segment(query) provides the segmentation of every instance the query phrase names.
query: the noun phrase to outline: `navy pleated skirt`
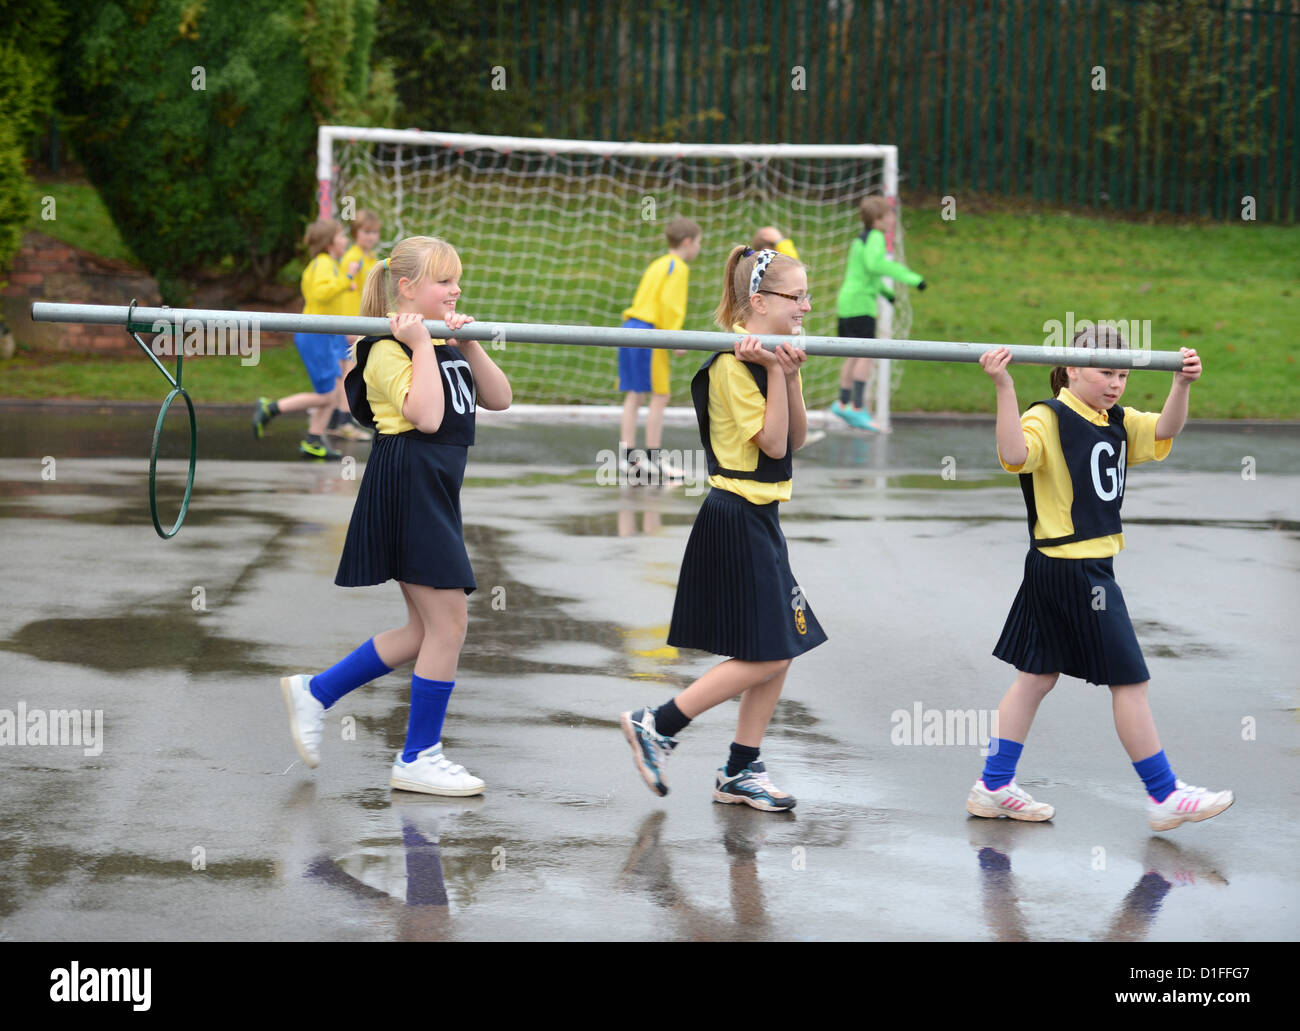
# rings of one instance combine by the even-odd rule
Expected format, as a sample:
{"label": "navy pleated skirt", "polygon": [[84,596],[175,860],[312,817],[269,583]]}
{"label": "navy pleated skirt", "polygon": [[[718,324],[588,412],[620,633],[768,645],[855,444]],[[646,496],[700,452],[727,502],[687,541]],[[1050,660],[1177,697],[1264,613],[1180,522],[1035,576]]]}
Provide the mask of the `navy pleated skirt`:
{"label": "navy pleated skirt", "polygon": [[758,506],[729,491],[713,488],[702,503],[685,549],[668,638],[668,645],[702,650],[747,661],[768,661],[796,657],[827,640],[789,567],[787,545],[778,521],[777,502]]}
{"label": "navy pleated skirt", "polygon": [[1113,558],[1065,559],[1044,556],[1036,549],[1030,549],[1025,561],[1024,578],[993,654],[1021,671],[1035,674],[1060,673],[1105,686],[1139,683],[1149,680],[1149,673],[1119,586],[1113,576]]}
{"label": "navy pleated skirt", "polygon": [[398,435],[376,434],[357,496],[335,582],[341,586],[368,586],[392,580],[443,589],[461,588],[469,594],[477,587],[464,543],[460,499],[467,454],[465,446],[432,443]]}

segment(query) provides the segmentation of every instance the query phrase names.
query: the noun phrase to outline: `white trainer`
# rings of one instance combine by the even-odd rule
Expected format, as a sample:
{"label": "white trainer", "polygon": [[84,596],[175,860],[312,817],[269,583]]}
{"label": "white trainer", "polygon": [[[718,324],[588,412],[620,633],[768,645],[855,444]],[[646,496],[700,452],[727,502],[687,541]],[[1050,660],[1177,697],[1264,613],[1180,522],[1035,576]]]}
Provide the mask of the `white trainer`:
{"label": "white trainer", "polygon": [[310,675],[295,675],[281,679],[280,683],[289,718],[291,733],[298,753],[309,768],[318,767],[320,759],[320,744],[322,736],[325,708],[309,691]]}
{"label": "white trainer", "polygon": [[461,765],[452,763],[442,752],[442,743],[438,742],[419,753],[411,763],[402,762],[402,752],[398,754],[391,771],[390,784],[391,788],[447,796],[470,796],[483,793],[485,786],[484,781],[472,775]]}
{"label": "white trainer", "polygon": [[1185,822],[1199,822],[1220,814],[1235,802],[1233,794],[1230,790],[1213,793],[1204,788],[1192,786],[1178,780],[1174,791],[1161,803],[1148,801],[1148,815],[1151,828],[1156,831],[1171,830]]}
{"label": "white trainer", "polygon": [[677,465],[661,451],[658,462],[658,466],[661,482],[684,480],[685,476],[685,470]]}
{"label": "white trainer", "polygon": [[966,804],[967,811],[972,815],[989,818],[1005,817],[1016,820],[1038,822],[1052,819],[1056,810],[1050,804],[1037,802],[1013,781],[995,791],[987,790],[981,778],[971,789]]}

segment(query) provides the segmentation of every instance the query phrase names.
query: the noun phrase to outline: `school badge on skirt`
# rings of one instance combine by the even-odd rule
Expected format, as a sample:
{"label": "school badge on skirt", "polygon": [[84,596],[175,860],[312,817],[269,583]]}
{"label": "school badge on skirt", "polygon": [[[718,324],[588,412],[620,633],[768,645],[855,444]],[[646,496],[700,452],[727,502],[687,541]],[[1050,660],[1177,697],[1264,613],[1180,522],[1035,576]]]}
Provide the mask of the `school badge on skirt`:
{"label": "school badge on skirt", "polygon": [[807,635],[807,622],[804,610],[806,603],[801,588],[796,584],[791,590],[792,597],[791,604],[794,614],[794,622],[797,632],[801,635]]}

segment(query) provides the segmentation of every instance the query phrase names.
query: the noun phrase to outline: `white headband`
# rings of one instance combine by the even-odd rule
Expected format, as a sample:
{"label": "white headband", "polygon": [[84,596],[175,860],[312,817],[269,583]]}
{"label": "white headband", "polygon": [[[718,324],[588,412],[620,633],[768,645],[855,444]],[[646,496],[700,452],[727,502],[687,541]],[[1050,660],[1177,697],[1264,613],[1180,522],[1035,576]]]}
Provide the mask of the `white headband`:
{"label": "white headband", "polygon": [[757,293],[766,269],[777,254],[776,250],[766,249],[758,254],[751,276],[749,294]]}

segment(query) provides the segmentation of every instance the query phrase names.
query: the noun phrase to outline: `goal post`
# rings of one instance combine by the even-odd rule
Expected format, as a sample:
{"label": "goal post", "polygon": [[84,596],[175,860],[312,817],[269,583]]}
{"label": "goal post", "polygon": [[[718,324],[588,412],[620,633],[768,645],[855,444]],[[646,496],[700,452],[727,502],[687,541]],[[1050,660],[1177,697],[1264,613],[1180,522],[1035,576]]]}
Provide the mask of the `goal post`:
{"label": "goal post", "polygon": [[[321,125],[317,153],[319,215],[348,221],[365,208],[382,220],[380,253],[407,235],[437,235],[455,245],[464,264],[462,309],[483,321],[618,327],[647,265],[667,249],[662,228],[677,215],[692,218],[703,227],[703,248],[692,266],[685,330],[708,330],[721,293],[724,256],[762,226],[775,225],[792,240],[808,270],[814,309],[804,321],[808,335],[836,335],[836,301],[851,241],[861,229],[856,206],[869,193],[883,194],[897,207],[898,148],[887,145],[745,145],[584,141]],[[616,357],[607,351],[505,343],[493,355],[511,377],[517,399],[534,404],[618,404]],[[805,395],[809,408],[825,407],[837,396],[840,361],[822,358],[805,369]],[[906,338],[911,325],[905,292],[899,287],[896,305],[880,304],[877,336]],[[879,361],[874,416],[883,429],[888,427],[890,390],[903,366]],[[672,404],[689,407],[689,382],[699,358],[672,358]],[[902,261],[901,210],[889,248]]]}

